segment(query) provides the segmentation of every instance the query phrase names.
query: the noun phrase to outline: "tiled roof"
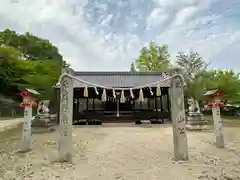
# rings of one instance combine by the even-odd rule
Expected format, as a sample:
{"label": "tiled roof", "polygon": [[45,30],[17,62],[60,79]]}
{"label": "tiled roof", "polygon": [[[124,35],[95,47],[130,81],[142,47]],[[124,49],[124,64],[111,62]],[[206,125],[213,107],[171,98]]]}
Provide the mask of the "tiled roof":
{"label": "tiled roof", "polygon": [[219,91],[218,89],[213,89],[215,90],[210,90],[205,93],[204,92],[204,96],[209,96],[213,95]]}
{"label": "tiled roof", "polygon": [[[166,73],[146,72],[137,72],[131,73],[133,72],[75,72],[74,75],[77,78],[93,84],[110,87],[117,88],[129,88],[138,86],[142,86],[160,81],[165,79],[169,77]],[[82,83],[76,80],[74,80],[74,87],[84,87],[84,83]],[[166,80],[161,83],[160,84],[161,87],[168,87],[171,85],[170,84],[169,80]]]}

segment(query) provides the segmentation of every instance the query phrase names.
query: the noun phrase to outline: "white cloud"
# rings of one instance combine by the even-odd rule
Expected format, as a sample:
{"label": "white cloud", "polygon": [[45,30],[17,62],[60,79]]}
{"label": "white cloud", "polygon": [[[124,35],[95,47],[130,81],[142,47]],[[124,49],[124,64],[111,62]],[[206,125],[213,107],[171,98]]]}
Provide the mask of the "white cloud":
{"label": "white cloud", "polygon": [[165,12],[164,12],[162,8],[155,8],[151,13],[147,20],[147,29],[149,29],[159,26],[165,21],[167,20],[168,16],[169,15]]}
{"label": "white cloud", "polygon": [[[2,13],[7,17],[20,23],[25,31],[30,31],[37,35],[39,35],[49,39],[55,43],[63,54],[65,59],[70,62],[73,68],[80,69],[90,69],[88,70],[106,69],[105,64],[110,62],[119,57],[119,50],[123,45],[123,38],[119,38],[120,40],[108,44],[104,36],[112,37],[110,33],[106,33],[102,30],[99,30],[91,26],[85,21],[84,16],[84,10],[83,8],[85,4],[83,3],[76,5],[78,9],[79,13],[72,16],[72,4],[68,3],[69,2],[64,0],[58,1],[60,0],[51,1],[51,5],[46,1],[29,1],[25,0],[20,3],[14,4],[7,2],[3,4],[1,1],[0,6],[5,8],[3,9],[11,9],[15,13],[9,13],[9,11],[0,11]],[[42,27],[40,31],[35,27],[39,27],[46,22],[51,22],[51,23],[62,27],[66,32],[62,36],[69,34],[69,36],[72,36],[72,41],[66,40],[60,42],[56,36],[54,40],[52,35],[57,32],[52,32],[48,25],[43,29]],[[108,21],[110,21],[113,15],[110,15],[101,23],[107,25]],[[97,5],[103,8],[104,6]]]}
{"label": "white cloud", "polygon": [[108,24],[111,20],[113,16],[111,13],[110,15],[108,15],[106,19],[104,19],[101,23],[101,25],[108,25]]}
{"label": "white cloud", "polygon": [[[149,41],[153,40],[159,43],[164,43],[168,44],[172,53],[192,49],[200,52],[206,60],[210,61],[222,51],[227,49],[231,44],[240,41],[240,32],[238,26],[231,21],[231,17],[227,18],[224,17],[224,7],[218,7],[224,0],[181,0],[177,1],[173,0],[154,0],[154,5],[149,1],[120,1],[115,2],[111,1],[99,1],[55,0],[41,0],[37,1],[29,0],[21,0],[15,2],[8,0],[0,1],[0,29],[11,28],[19,32],[24,32],[29,31],[36,35],[48,39],[56,45],[57,45],[65,60],[71,63],[72,67],[77,70],[128,70],[131,61],[138,56],[140,47]],[[236,0],[232,0],[229,4],[239,2]],[[233,53],[229,55],[234,59],[235,55]],[[216,1],[220,3],[212,5]]]}
{"label": "white cloud", "polygon": [[176,13],[175,20],[173,22],[173,26],[179,26],[184,24],[189,19],[194,15],[195,15],[196,12],[197,14],[198,8],[194,6],[188,6],[190,7],[186,7],[182,9]]}
{"label": "white cloud", "polygon": [[177,2],[174,0],[153,0],[156,4],[162,7],[167,7],[172,6]]}

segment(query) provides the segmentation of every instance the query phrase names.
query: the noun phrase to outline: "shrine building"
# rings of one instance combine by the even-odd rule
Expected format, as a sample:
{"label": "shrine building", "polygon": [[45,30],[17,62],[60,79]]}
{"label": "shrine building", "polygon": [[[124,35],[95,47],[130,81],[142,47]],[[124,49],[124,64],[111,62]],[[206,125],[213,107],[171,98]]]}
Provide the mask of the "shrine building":
{"label": "shrine building", "polygon": [[[76,72],[71,72],[71,75],[74,77],[73,82],[73,124],[100,124],[103,122],[133,122],[140,124],[142,120],[148,120],[152,123],[163,123],[165,119],[170,119],[170,110],[169,93],[170,81],[167,73],[151,72]],[[60,103],[60,87],[59,83],[55,87],[56,103],[57,107],[55,111],[59,115]]]}

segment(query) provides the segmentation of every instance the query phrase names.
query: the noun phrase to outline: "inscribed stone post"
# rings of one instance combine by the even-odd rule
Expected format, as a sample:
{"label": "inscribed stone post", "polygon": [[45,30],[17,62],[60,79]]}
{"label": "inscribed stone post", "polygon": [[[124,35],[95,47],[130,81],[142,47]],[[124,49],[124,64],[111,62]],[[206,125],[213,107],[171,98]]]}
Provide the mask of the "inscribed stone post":
{"label": "inscribed stone post", "polygon": [[22,143],[22,151],[26,151],[31,150],[31,129],[32,113],[32,106],[26,106],[24,110],[24,121],[23,126]]}
{"label": "inscribed stone post", "polygon": [[171,108],[171,114],[173,129],[173,134],[174,152],[175,160],[178,161],[184,161],[188,160],[188,148],[186,131],[185,120],[186,119],[185,112],[184,100],[183,87],[183,80],[181,76],[174,76],[171,81]]}
{"label": "inscribed stone post", "polygon": [[214,128],[216,139],[216,147],[219,148],[224,148],[224,141],[222,129],[222,125],[220,111],[220,107],[218,106],[213,106],[212,109],[213,118],[214,124]]}
{"label": "inscribed stone post", "polygon": [[60,108],[60,132],[59,147],[59,151],[60,161],[66,161],[71,162],[72,160],[72,128],[73,108],[73,82],[72,78],[71,78],[66,75],[64,76],[63,76],[60,83],[61,83]]}

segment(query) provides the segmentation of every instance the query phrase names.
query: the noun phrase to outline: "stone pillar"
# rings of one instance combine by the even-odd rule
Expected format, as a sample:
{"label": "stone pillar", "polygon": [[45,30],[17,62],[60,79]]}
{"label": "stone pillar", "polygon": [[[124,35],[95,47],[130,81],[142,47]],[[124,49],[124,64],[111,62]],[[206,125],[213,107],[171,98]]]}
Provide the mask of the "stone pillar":
{"label": "stone pillar", "polygon": [[59,147],[59,151],[60,161],[64,161],[71,162],[72,160],[72,128],[73,108],[73,82],[72,78],[71,78],[66,75],[64,75],[61,80],[60,95],[60,132]]}
{"label": "stone pillar", "polygon": [[22,147],[21,151],[27,151],[31,150],[31,129],[32,113],[32,107],[30,106],[26,106],[24,110],[24,121],[23,126],[22,143]]}
{"label": "stone pillar", "polygon": [[224,139],[222,129],[222,124],[220,112],[220,107],[218,106],[213,106],[212,109],[213,118],[214,124],[214,128],[216,139],[216,147],[219,148],[224,148]]}
{"label": "stone pillar", "polygon": [[187,161],[188,159],[188,148],[186,131],[185,120],[186,119],[184,102],[183,85],[183,80],[181,76],[180,75],[176,75],[172,78],[171,83],[171,88],[170,92],[171,96],[171,114],[173,129],[173,134],[174,152],[174,156],[176,161]]}

